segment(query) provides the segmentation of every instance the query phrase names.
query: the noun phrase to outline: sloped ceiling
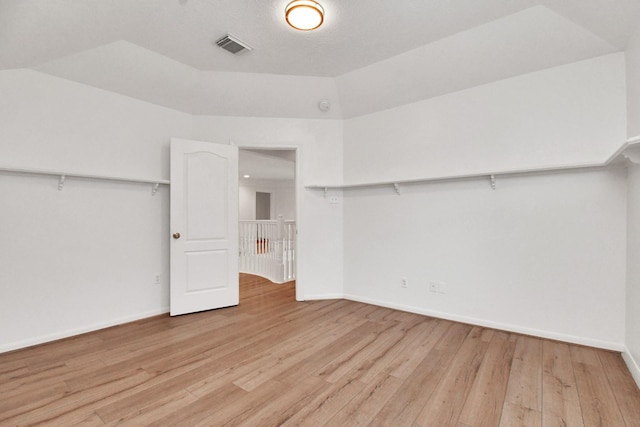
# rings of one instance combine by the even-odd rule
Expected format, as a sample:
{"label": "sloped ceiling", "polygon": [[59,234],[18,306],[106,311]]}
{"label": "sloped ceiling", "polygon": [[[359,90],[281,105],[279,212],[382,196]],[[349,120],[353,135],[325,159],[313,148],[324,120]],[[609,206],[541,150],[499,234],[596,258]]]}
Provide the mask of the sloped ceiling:
{"label": "sloped ceiling", "polygon": [[[636,0],[397,0],[320,0],[326,11],[326,24],[314,32],[298,32],[285,25],[282,12],[289,0],[0,0],[0,69],[29,68],[193,114],[340,119],[352,117],[521,74],[623,50],[640,16],[640,2]],[[237,57],[216,47],[214,41],[229,32],[256,48]],[[316,108],[321,99],[328,99],[332,106],[327,113]]]}

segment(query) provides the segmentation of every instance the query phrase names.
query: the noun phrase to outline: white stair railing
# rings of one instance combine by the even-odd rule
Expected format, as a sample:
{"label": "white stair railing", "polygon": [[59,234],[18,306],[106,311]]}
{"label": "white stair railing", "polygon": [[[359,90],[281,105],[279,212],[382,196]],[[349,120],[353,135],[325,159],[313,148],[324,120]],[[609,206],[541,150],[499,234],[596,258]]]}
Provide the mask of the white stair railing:
{"label": "white stair railing", "polygon": [[239,230],[239,272],[260,275],[276,283],[283,283],[295,279],[295,253],[296,221],[284,221],[280,215],[277,221],[240,221]]}

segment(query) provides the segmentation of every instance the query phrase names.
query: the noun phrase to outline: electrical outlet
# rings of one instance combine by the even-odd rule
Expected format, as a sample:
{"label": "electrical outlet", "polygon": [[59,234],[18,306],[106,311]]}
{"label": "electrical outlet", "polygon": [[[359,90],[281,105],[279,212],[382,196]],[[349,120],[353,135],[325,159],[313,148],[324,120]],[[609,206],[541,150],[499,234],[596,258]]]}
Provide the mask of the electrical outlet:
{"label": "electrical outlet", "polygon": [[401,287],[404,288],[408,288],[408,279],[405,277],[401,277]]}
{"label": "electrical outlet", "polygon": [[438,285],[438,293],[442,294],[446,294],[447,292],[447,288],[448,288],[447,284],[443,282],[439,282]]}
{"label": "electrical outlet", "polygon": [[158,273],[156,276],[155,274],[155,279],[154,284],[160,284],[160,281],[161,277]]}
{"label": "electrical outlet", "polygon": [[434,293],[438,293],[439,291],[439,286],[438,282],[434,282],[432,281],[430,282],[429,283],[429,292]]}
{"label": "electrical outlet", "polygon": [[330,196],[329,199],[329,203],[332,204],[337,204],[339,203],[339,199],[338,196]]}

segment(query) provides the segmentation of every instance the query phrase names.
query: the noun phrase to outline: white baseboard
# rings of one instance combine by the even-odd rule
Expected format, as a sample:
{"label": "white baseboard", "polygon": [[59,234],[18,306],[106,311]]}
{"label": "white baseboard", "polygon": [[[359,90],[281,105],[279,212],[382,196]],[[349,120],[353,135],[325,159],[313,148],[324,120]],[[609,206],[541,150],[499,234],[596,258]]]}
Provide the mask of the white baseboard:
{"label": "white baseboard", "polygon": [[443,319],[479,326],[538,337],[582,345],[610,350],[623,352],[625,348],[624,344],[620,343],[593,339],[548,331],[535,329],[483,319],[469,317],[399,304],[352,295],[344,295],[345,299],[399,310],[428,316]]}
{"label": "white baseboard", "polygon": [[342,294],[317,294],[315,295],[305,295],[303,299],[299,300],[301,301],[322,300],[344,299],[346,297]]}
{"label": "white baseboard", "polygon": [[[622,352],[623,357],[638,386],[640,387],[640,367],[624,344],[587,338],[540,330],[475,318],[463,316],[399,304],[352,295],[337,294],[324,294],[306,295],[302,301],[345,299],[374,305],[468,324],[496,329],[566,342]],[[169,306],[163,308],[120,318],[79,328],[38,337],[27,340],[0,345],[0,353],[6,352],[65,338],[162,314],[169,313]]]}
{"label": "white baseboard", "polygon": [[634,360],[633,356],[627,347],[622,353],[622,356],[637,385],[640,389],[640,366],[639,361]]}
{"label": "white baseboard", "polygon": [[37,337],[26,340],[0,345],[0,353],[11,351],[45,343],[78,335],[130,322],[158,315],[164,314],[169,312],[169,307],[164,307],[159,309],[119,318],[104,322],[97,323],[79,328],[67,330]]}

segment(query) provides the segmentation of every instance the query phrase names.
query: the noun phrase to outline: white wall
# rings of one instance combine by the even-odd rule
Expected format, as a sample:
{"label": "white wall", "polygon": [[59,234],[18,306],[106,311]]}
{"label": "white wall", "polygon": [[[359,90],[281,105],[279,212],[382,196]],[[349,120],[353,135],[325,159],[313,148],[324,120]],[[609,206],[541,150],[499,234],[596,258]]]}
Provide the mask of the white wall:
{"label": "white wall", "polygon": [[[0,351],[15,348],[166,311],[168,306],[168,189],[163,186],[155,196],[151,196],[151,185],[68,179],[62,191],[57,191],[57,178],[0,174],[0,222],[4,236],[0,251]],[[168,178],[168,145],[170,136],[189,137],[193,119],[187,115],[107,92],[26,70],[0,72],[0,141],[1,165],[22,168],[34,168],[147,178]],[[155,284],[155,275],[160,275],[160,284]]]}
{"label": "white wall", "polygon": [[[492,190],[487,179],[403,187],[400,197],[388,188],[354,191],[345,193],[345,292],[349,298],[467,322],[607,348],[621,349],[624,343],[625,243],[626,194],[625,171],[620,170],[514,177],[498,179],[496,190]],[[429,281],[445,282],[447,294],[428,293]],[[408,278],[409,286],[404,290],[400,285],[401,276]]]}
{"label": "white wall", "polygon": [[2,164],[47,169],[62,169],[68,172],[82,172],[103,175],[113,174],[136,177],[169,179],[169,140],[171,136],[188,137],[192,130],[192,117],[186,114],[140,101],[113,93],[27,70],[8,70],[0,72],[0,112],[2,119],[2,132],[0,136],[0,148],[2,152]]}
{"label": "white wall", "polygon": [[[168,308],[168,217],[165,213],[168,208],[168,190],[162,187],[154,197],[148,185],[67,180],[63,191],[58,191],[56,178],[2,174],[0,178],[0,196],[3,200],[0,215],[3,237],[0,247],[0,352],[165,312]],[[155,283],[155,275],[160,275],[160,284]]]}
{"label": "white wall", "polygon": [[602,162],[626,140],[624,55],[619,53],[516,77],[345,121],[345,182],[353,183],[508,170],[579,163]]}
{"label": "white wall", "polygon": [[[345,193],[345,293],[351,298],[570,341],[618,349],[624,347],[626,204],[626,184],[624,172],[607,171],[498,179],[498,190],[492,191],[487,180],[442,183],[404,188],[400,197],[388,188],[352,191]],[[345,121],[345,182],[350,183],[417,178],[586,163],[602,163],[626,140],[624,55],[616,54],[533,73]],[[449,293],[435,296],[425,291],[429,280],[446,282]],[[408,277],[411,286],[405,290],[399,286],[401,276]]]}
{"label": "white wall", "polygon": [[342,204],[329,204],[322,192],[307,190],[303,187],[320,182],[341,182],[343,170],[342,157],[343,146],[342,142],[343,128],[342,121],[324,120],[196,116],[194,138],[205,140],[229,141],[241,147],[252,148],[297,148],[296,173],[296,198],[298,216],[297,221],[298,232],[297,299],[311,299],[341,297],[343,290],[342,274],[343,270],[343,213]]}
{"label": "white wall", "polygon": [[627,267],[626,312],[626,342],[627,352],[625,358],[640,387],[640,165],[629,166],[628,175],[628,216]]}
{"label": "white wall", "polygon": [[[0,222],[4,236],[0,251],[0,352],[167,311],[168,305],[168,213],[169,190],[163,186],[155,197],[151,195],[151,185],[75,180],[70,177],[60,193],[55,178],[2,174],[0,178]],[[299,185],[310,179],[341,180],[342,122],[323,121],[209,117],[195,117],[112,93],[28,70],[0,71],[0,166],[20,168],[34,168],[158,179],[169,179],[169,138],[178,137],[223,142],[238,139],[258,144],[283,143],[301,146],[303,178]],[[308,278],[309,285],[300,291],[299,297],[333,294],[342,289],[342,210],[329,206],[319,193],[302,192],[300,223],[305,224],[300,234],[313,239],[330,229],[331,237],[300,248],[310,255],[299,260],[300,279]],[[154,284],[157,273],[161,283]]]}
{"label": "white wall", "polygon": [[[627,265],[626,326],[626,341],[627,351],[625,359],[640,387],[640,165],[629,166],[628,179],[628,221]],[[628,45],[626,53],[628,125],[628,137],[632,138],[640,135],[640,29],[635,32]],[[636,154],[636,163],[640,158]]]}
{"label": "white wall", "polygon": [[250,178],[246,180],[241,178],[239,185],[239,220],[255,220],[256,196],[256,192],[271,193],[271,219],[276,220],[280,214],[286,220],[296,220],[295,185],[295,180],[262,180]]}
{"label": "white wall", "polygon": [[633,35],[629,42],[625,53],[626,57],[626,73],[627,95],[628,121],[628,133],[629,137],[640,136],[640,28]]}

